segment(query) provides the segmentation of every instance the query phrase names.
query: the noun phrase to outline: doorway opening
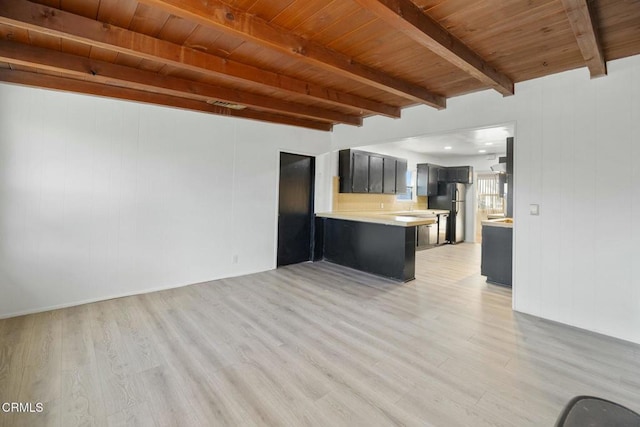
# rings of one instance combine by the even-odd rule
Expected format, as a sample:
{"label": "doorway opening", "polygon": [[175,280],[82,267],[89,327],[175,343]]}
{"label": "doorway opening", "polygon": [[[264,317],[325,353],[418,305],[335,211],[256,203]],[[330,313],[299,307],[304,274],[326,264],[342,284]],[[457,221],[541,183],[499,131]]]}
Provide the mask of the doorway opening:
{"label": "doorway opening", "polygon": [[304,262],[312,260],[314,228],[314,192],[315,170],[315,158],[311,156],[280,152],[279,188],[278,223],[277,267]]}

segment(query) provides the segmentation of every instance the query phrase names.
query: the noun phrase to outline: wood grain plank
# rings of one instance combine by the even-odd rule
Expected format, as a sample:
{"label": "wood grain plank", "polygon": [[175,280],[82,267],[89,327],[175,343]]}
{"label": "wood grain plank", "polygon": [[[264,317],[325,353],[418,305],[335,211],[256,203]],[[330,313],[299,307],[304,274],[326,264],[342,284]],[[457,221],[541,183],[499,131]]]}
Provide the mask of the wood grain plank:
{"label": "wood grain plank", "polygon": [[233,110],[208,104],[200,101],[192,100],[115,86],[106,87],[103,85],[91,82],[60,77],[51,75],[40,75],[29,67],[16,66],[14,70],[3,70],[0,74],[0,81],[8,82],[30,86],[48,88],[57,90],[68,91],[154,104],[227,116],[249,118],[251,119],[295,126],[307,127],[313,129],[327,131],[331,130],[332,124],[271,113],[248,110]]}
{"label": "wood grain plank", "polygon": [[97,16],[97,20],[110,24],[125,28],[128,28],[138,7],[138,2],[134,0],[100,0],[100,3]]}
{"label": "wood grain plank", "polygon": [[66,11],[93,19],[97,19],[100,4],[100,0],[60,0],[60,8]]}
{"label": "wood grain plank", "polygon": [[185,42],[198,26],[197,24],[172,15],[171,15],[158,34],[158,38],[180,45],[185,44]]}
{"label": "wood grain plank", "polygon": [[[35,316],[23,316],[0,321],[0,402],[13,402],[19,400],[20,388],[26,367],[26,362],[32,340],[32,336],[35,330],[33,326],[36,320]],[[17,415],[1,413],[0,420],[4,425],[11,426],[16,416]]]}
{"label": "wood grain plank", "polygon": [[50,55],[48,50],[8,42],[0,41],[0,57],[14,63],[42,68],[53,71],[102,83],[107,85],[116,84],[139,90],[147,90],[157,93],[161,93],[173,96],[198,99],[204,102],[214,99],[252,107],[262,111],[268,111],[287,114],[322,121],[361,125],[363,121],[361,117],[349,115],[302,104],[295,104],[249,93],[245,93],[221,87],[216,87],[179,79],[168,76],[161,76],[154,72],[143,71],[144,65],[140,63],[140,70],[99,61],[90,61],[82,57],[64,54]]}
{"label": "wood grain plank", "polygon": [[63,426],[82,425],[106,425],[106,414],[96,362],[90,319],[91,305],[84,305],[61,311],[62,333],[62,362],[61,421]]}
{"label": "wood grain plank", "polygon": [[287,8],[282,10],[271,19],[269,21],[271,23],[287,29],[292,30],[315,14],[320,9],[332,3],[319,0],[314,1],[306,1],[302,2],[298,1],[290,3]]}
{"label": "wood grain plank", "polygon": [[119,328],[111,310],[112,305],[110,301],[93,304],[89,313],[90,323],[90,331],[94,349],[96,369],[99,374],[99,382],[106,412],[110,415],[144,402],[145,398],[144,388],[140,379],[136,374],[136,367],[128,350],[125,346]]}
{"label": "wood grain plank", "polygon": [[592,78],[599,77],[607,74],[606,66],[599,35],[595,23],[595,19],[590,10],[589,3],[585,0],[561,0],[563,4],[573,31]]}
{"label": "wood grain plank", "polygon": [[[475,244],[446,245],[417,253],[416,281],[402,284],[325,262],[299,264],[269,271],[61,310],[51,313],[0,320],[0,387],[0,393],[19,393],[23,366],[42,366],[37,355],[57,336],[61,337],[62,368],[36,385],[43,392],[62,382],[62,399],[50,402],[49,410],[61,413],[59,425],[179,425],[183,426],[218,425],[365,425],[530,426],[551,425],[570,397],[586,392],[613,399],[637,411],[640,386],[636,373],[640,370],[640,346],[511,311],[511,289],[487,284],[480,273],[480,246]],[[108,406],[112,396],[102,394],[112,375],[126,371],[141,382],[145,393],[142,400],[113,413],[99,410],[100,405]],[[20,418],[11,416],[11,426],[20,425]],[[98,358],[92,363],[92,347]]]}
{"label": "wood grain plank", "polygon": [[245,9],[249,13],[254,14],[267,21],[271,21],[275,17],[290,6],[296,1],[294,0],[271,0],[267,1],[255,1],[252,5]]}
{"label": "wood grain plank", "polygon": [[18,402],[42,402],[44,410],[40,413],[22,413],[17,415],[14,426],[30,426],[35,424],[61,426],[61,394],[62,382],[61,378],[62,348],[62,338],[61,311],[51,311],[34,315],[33,327],[34,331],[28,344],[28,350],[25,355],[24,369],[18,397]]}
{"label": "wood grain plank", "polygon": [[151,7],[145,4],[139,4],[129,26],[130,30],[155,37],[162,29],[170,16],[169,14],[160,10]]}
{"label": "wood grain plank", "polygon": [[113,26],[106,26],[99,22],[63,12],[44,8],[28,1],[13,0],[8,4],[0,3],[0,22],[27,28],[32,31],[53,35],[87,44],[92,45],[91,57],[109,62],[115,61],[115,57],[105,57],[104,50],[134,55],[153,62],[163,63],[197,72],[213,74],[234,80],[245,81],[289,91],[328,103],[358,108],[362,111],[372,111],[395,117],[399,116],[399,108],[357,97],[286,76],[271,72],[216,56],[207,54],[144,35]]}
{"label": "wood grain plank", "polygon": [[209,1],[205,4],[197,1],[159,0],[144,0],[145,2],[162,8],[172,14],[198,22],[202,25],[227,32],[233,35],[285,54],[294,56],[303,62],[311,64],[352,79],[434,107],[442,110],[446,105],[445,98],[432,93],[425,88],[407,81],[403,81],[381,71],[356,62],[341,53],[307,40],[293,33],[284,31],[260,18],[237,9],[231,10],[229,6],[221,2]]}
{"label": "wood grain plank", "polygon": [[432,51],[471,75],[504,95],[510,95],[514,93],[513,81],[508,77],[489,64],[460,40],[447,31],[409,0],[355,0],[366,9],[370,10],[394,28],[399,30],[416,42]]}
{"label": "wood grain plank", "polygon": [[156,427],[160,424],[156,424],[154,420],[154,415],[146,402],[141,404],[127,408],[118,413],[110,415],[107,420],[107,425],[110,427]]}

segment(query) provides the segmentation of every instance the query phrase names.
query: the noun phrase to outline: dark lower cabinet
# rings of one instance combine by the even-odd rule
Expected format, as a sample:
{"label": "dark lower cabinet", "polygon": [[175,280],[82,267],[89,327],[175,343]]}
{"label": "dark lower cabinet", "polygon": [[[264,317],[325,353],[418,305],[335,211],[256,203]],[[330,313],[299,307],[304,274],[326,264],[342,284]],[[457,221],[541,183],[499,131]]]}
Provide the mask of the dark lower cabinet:
{"label": "dark lower cabinet", "polygon": [[492,226],[483,225],[482,232],[481,275],[486,276],[488,282],[508,286],[512,286],[512,245],[513,229],[508,227]]}
{"label": "dark lower cabinet", "polygon": [[324,222],[324,259],[331,262],[396,280],[406,282],[415,278],[416,228],[332,219],[326,218]]}

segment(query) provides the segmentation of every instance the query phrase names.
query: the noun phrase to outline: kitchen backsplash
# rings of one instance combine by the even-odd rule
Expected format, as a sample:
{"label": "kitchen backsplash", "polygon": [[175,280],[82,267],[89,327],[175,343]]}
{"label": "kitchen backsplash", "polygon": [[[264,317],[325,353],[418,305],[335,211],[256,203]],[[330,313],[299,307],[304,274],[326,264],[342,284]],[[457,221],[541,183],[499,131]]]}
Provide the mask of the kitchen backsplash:
{"label": "kitchen backsplash", "polygon": [[335,176],[333,179],[333,212],[364,211],[393,211],[417,209],[427,209],[427,197],[418,196],[417,200],[411,201],[407,200],[405,201],[396,199],[396,195],[382,194],[339,193],[339,177]]}

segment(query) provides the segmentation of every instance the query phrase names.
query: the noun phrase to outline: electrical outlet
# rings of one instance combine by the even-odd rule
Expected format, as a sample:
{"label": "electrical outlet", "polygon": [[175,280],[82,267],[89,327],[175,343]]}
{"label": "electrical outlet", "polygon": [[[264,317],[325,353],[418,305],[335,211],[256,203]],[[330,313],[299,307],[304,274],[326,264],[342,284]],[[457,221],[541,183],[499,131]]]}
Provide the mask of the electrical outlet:
{"label": "electrical outlet", "polygon": [[238,262],[238,255],[236,254],[234,255],[233,256],[233,264],[237,264]]}
{"label": "electrical outlet", "polygon": [[380,208],[383,209],[384,209],[384,203],[380,203]]}

